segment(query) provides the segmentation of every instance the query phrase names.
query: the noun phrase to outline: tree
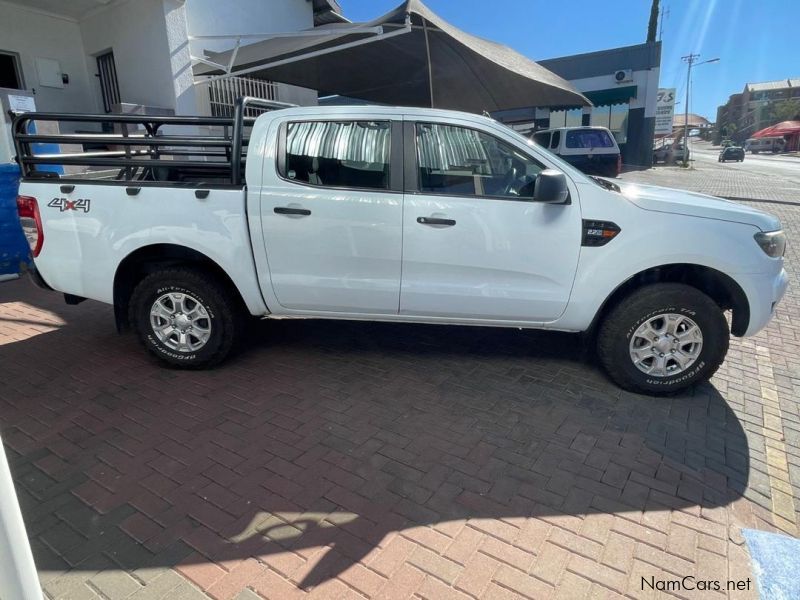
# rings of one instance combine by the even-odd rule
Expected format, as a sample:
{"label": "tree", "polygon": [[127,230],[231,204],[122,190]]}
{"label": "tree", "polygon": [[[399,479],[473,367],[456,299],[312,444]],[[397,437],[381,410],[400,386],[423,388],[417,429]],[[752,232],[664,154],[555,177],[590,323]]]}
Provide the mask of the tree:
{"label": "tree", "polygon": [[760,124],[762,128],[776,124],[780,122],[792,120],[800,120],[800,100],[796,99],[789,99],[785,100],[772,101],[763,108],[759,118]]}
{"label": "tree", "polygon": [[792,99],[780,103],[776,106],[775,115],[777,119],[777,122],[793,120],[800,120],[800,100],[796,99]]}
{"label": "tree", "polygon": [[648,26],[647,37],[647,42],[656,42],[657,33],[659,10],[659,0],[652,0],[651,8]]}

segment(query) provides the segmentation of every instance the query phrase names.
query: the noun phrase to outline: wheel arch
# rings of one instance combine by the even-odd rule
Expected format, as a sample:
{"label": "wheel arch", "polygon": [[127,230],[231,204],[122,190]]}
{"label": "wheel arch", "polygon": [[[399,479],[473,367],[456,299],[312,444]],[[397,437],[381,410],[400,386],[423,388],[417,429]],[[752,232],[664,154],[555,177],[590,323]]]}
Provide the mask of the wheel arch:
{"label": "wheel arch", "polygon": [[732,310],[731,333],[738,337],[743,336],[748,327],[750,319],[750,306],[746,294],[739,284],[727,274],[708,266],[688,263],[671,263],[648,268],[633,275],[616,287],[601,305],[593,320],[590,331],[595,332],[599,324],[610,311],[634,290],[653,283],[682,283],[691,286],[708,295],[723,310]]}
{"label": "wheel arch", "polygon": [[189,247],[176,244],[158,243],[140,247],[128,254],[119,264],[114,275],[113,288],[113,302],[116,325],[119,332],[130,328],[128,317],[128,303],[134,288],[143,277],[164,267],[183,265],[190,265],[208,272],[230,290],[239,303],[242,310],[249,312],[241,291],[225,270],[215,261],[203,253]]}

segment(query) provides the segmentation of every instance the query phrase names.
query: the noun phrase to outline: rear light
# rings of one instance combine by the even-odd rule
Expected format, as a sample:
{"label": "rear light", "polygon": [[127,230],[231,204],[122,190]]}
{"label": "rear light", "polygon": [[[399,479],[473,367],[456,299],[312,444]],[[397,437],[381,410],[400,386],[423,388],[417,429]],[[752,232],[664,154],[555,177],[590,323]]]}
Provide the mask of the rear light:
{"label": "rear light", "polygon": [[28,242],[33,257],[38,257],[43,244],[44,238],[41,219],[38,207],[37,201],[34,197],[24,196],[17,196],[17,206],[20,222],[25,236]]}
{"label": "rear light", "polygon": [[621,155],[618,155],[617,160],[617,175],[620,175],[622,171],[622,162]]}

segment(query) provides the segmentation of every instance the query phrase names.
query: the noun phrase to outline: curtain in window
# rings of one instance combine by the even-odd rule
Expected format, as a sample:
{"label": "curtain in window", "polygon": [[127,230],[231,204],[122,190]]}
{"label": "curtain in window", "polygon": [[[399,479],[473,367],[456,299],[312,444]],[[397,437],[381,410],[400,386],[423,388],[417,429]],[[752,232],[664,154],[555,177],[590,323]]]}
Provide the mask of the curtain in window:
{"label": "curtain in window", "polygon": [[417,150],[420,167],[429,169],[450,170],[454,167],[488,165],[489,157],[486,150],[481,142],[480,134],[474,130],[458,127],[430,124],[422,124],[417,127]]}
{"label": "curtain in window", "polygon": [[289,123],[287,131],[287,153],[291,155],[308,156],[356,162],[377,163],[389,163],[390,129],[388,122],[303,122],[301,123]]}

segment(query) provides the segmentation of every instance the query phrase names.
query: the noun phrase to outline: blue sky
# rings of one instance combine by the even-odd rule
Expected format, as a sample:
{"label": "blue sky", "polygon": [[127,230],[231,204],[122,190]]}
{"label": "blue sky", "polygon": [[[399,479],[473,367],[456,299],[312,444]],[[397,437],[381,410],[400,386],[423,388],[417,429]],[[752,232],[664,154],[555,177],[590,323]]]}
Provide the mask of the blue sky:
{"label": "blue sky", "polygon": [[[719,57],[720,63],[697,66],[694,70],[690,111],[715,120],[717,106],[725,102],[730,94],[741,91],[745,83],[800,77],[800,0],[662,0],[661,5],[670,11],[664,21],[660,87],[676,87],[681,101],[685,92],[686,66],[679,57],[691,53],[700,53],[701,60]],[[424,0],[427,5],[441,16],[465,31],[506,44],[535,60],[640,43],[645,40],[651,0],[448,0]],[[400,0],[339,0],[345,15],[354,22],[377,17],[400,4]],[[683,111],[682,102],[675,110]]]}

